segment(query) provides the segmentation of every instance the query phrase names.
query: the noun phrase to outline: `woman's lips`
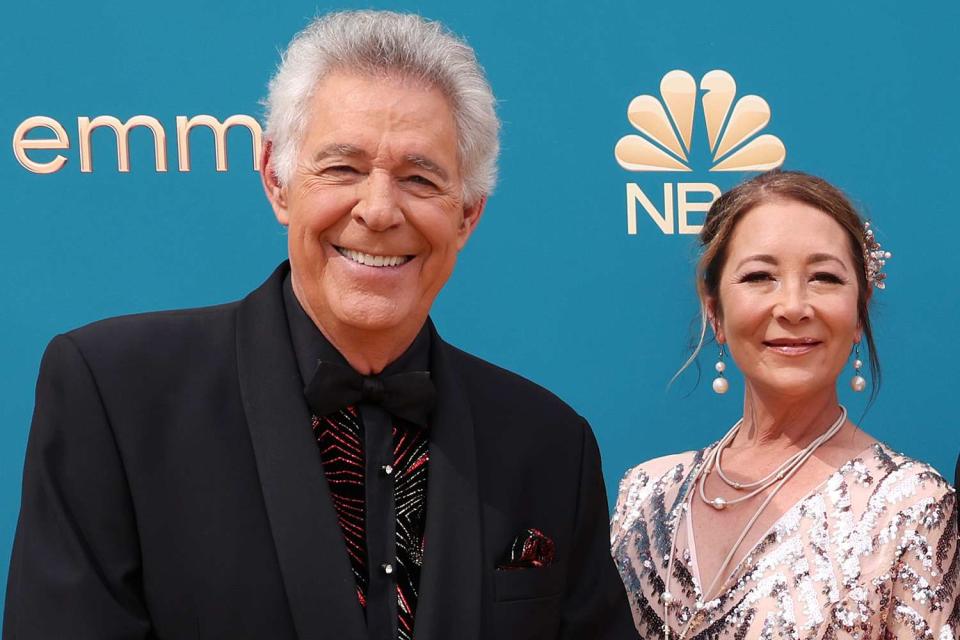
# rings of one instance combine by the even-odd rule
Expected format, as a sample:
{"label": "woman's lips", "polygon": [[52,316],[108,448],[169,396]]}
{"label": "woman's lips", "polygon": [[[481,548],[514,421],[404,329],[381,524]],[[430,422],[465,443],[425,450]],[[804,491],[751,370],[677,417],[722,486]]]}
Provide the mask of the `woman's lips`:
{"label": "woman's lips", "polygon": [[823,342],[814,339],[806,338],[798,339],[779,339],[762,342],[769,349],[784,356],[797,356],[806,354],[813,350]]}

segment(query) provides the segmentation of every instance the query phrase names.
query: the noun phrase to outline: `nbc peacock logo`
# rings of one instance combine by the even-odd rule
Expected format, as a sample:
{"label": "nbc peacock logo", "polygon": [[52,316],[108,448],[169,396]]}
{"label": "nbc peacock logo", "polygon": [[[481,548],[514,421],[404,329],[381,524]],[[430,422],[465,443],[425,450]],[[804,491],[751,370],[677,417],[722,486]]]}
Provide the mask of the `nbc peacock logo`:
{"label": "nbc peacock logo", "polygon": [[[786,148],[779,138],[770,134],[759,134],[770,123],[771,111],[767,101],[756,95],[745,95],[737,99],[737,85],[731,74],[722,70],[709,71],[701,79],[699,85],[691,74],[682,70],[673,70],[664,75],[660,84],[660,99],[652,95],[639,95],[631,101],[627,110],[628,120],[640,134],[624,135],[616,144],[614,154],[619,166],[633,172],[694,172],[694,135],[698,98],[701,105],[706,146],[700,156],[707,156],[708,173],[763,171],[781,166],[786,158]],[[664,182],[663,187],[663,206],[659,209],[637,183],[627,183],[627,234],[637,234],[637,203],[641,205],[664,234],[691,234],[700,232],[701,225],[691,223],[689,214],[706,212],[722,190],[712,182]],[[702,194],[709,194],[709,201],[702,200]]]}

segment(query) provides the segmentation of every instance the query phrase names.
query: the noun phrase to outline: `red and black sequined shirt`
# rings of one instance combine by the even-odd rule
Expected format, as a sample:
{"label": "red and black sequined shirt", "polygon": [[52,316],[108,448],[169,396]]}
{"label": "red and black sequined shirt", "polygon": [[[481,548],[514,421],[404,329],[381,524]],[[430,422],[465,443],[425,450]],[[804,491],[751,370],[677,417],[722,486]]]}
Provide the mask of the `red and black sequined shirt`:
{"label": "red and black sequined shirt", "polygon": [[[429,449],[429,430],[394,417],[378,406],[359,404],[322,416],[313,416],[311,425],[319,447],[322,463],[355,578],[358,603],[364,609],[369,638],[393,638],[412,640],[423,560]],[[345,360],[314,325],[293,295],[289,275],[284,285],[284,296],[291,336],[301,375],[308,383],[319,359],[347,364]],[[383,371],[385,375],[429,368],[430,336],[425,327],[407,351]]]}

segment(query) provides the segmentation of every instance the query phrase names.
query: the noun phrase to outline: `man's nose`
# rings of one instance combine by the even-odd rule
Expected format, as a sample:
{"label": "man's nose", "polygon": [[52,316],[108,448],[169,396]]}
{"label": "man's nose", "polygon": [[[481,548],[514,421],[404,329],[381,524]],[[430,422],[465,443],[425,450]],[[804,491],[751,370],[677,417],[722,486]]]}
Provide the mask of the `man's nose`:
{"label": "man's nose", "polygon": [[400,224],[403,220],[403,215],[397,198],[396,187],[391,176],[385,172],[377,171],[372,171],[359,187],[359,199],[352,212],[355,220],[372,231],[383,231]]}
{"label": "man's nose", "polygon": [[779,297],[774,307],[774,315],[791,323],[795,324],[812,317],[813,309],[809,302],[807,288],[804,282],[794,281],[785,281],[777,292]]}

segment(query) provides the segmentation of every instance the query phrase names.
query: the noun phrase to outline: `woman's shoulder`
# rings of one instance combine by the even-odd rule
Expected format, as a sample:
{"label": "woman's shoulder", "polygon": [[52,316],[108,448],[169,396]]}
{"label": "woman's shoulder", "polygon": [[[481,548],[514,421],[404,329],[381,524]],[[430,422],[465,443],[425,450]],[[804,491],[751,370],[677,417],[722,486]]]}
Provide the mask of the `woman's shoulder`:
{"label": "woman's shoulder", "polygon": [[650,459],[631,468],[625,473],[620,483],[617,501],[611,521],[613,541],[632,527],[647,503],[656,495],[660,495],[668,492],[683,481],[703,457],[704,449],[668,455]]}
{"label": "woman's shoulder", "polygon": [[870,487],[869,508],[890,514],[895,520],[928,520],[934,514],[938,514],[937,519],[956,516],[952,513],[956,508],[956,491],[936,469],[927,463],[897,451],[882,442],[877,442],[870,447],[869,454],[861,458],[865,468],[861,471]]}
{"label": "woman's shoulder", "polygon": [[875,470],[878,480],[884,480],[914,483],[938,493],[954,493],[954,489],[950,484],[934,467],[923,461],[897,451],[882,441],[878,441],[871,445],[869,459]]}
{"label": "woman's shoulder", "polygon": [[618,506],[627,503],[634,504],[646,500],[652,492],[661,493],[665,492],[675,485],[680,483],[703,458],[704,450],[696,450],[662,456],[645,461],[627,470],[620,481],[618,496]]}
{"label": "woman's shoulder", "polygon": [[620,483],[621,492],[624,488],[638,485],[645,486],[669,476],[680,478],[684,477],[687,471],[701,460],[703,455],[703,450],[693,450],[663,456],[644,461],[626,471]]}

